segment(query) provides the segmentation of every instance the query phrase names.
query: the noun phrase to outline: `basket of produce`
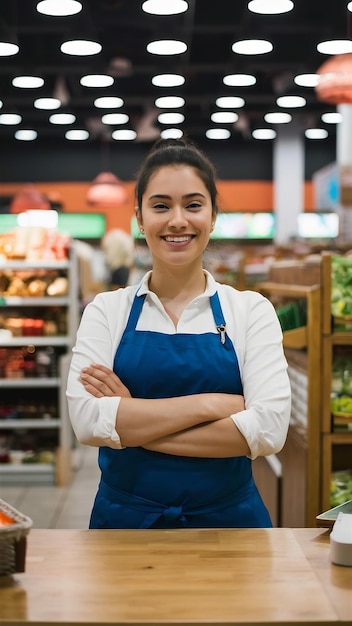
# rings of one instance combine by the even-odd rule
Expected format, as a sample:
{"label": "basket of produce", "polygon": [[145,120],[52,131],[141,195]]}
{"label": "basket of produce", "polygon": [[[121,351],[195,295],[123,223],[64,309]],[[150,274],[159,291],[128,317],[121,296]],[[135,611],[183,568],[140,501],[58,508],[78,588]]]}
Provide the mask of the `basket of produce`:
{"label": "basket of produce", "polygon": [[17,510],[0,498],[0,576],[7,576],[25,571],[25,565],[27,541],[27,536],[33,523],[31,519]]}

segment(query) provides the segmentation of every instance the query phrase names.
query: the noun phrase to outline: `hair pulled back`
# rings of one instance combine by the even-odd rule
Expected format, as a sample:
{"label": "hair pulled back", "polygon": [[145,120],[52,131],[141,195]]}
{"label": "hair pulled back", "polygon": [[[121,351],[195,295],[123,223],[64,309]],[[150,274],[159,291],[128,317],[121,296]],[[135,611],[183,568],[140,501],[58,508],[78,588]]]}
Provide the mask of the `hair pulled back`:
{"label": "hair pulled back", "polygon": [[216,171],[214,166],[205,154],[191,142],[183,139],[160,139],[153,146],[142,165],[137,178],[135,193],[139,210],[141,210],[142,204],[142,198],[150,179],[152,175],[162,167],[178,165],[185,165],[194,168],[210,194],[213,209],[216,213],[218,210],[217,204]]}

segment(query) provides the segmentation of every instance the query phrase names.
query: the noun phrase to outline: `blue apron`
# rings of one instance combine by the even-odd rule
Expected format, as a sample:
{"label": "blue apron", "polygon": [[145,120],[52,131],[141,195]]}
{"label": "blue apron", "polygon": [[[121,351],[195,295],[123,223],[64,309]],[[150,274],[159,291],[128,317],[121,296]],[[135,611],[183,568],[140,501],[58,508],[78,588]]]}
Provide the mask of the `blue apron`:
{"label": "blue apron", "polygon": [[[99,451],[99,464],[101,471],[101,479],[91,515],[90,528],[130,528],[271,527],[271,521],[253,480],[251,460],[245,456],[229,458],[205,458],[176,456],[147,450],[141,447],[117,450],[102,446]],[[133,397],[146,398],[164,398],[208,392],[243,394],[237,357],[233,345],[225,330],[225,323],[217,291],[210,299],[211,306],[218,333],[209,332],[201,334],[164,334],[152,331],[137,331],[136,326],[146,295],[135,296],[127,324],[114,358],[114,370],[128,388]]]}

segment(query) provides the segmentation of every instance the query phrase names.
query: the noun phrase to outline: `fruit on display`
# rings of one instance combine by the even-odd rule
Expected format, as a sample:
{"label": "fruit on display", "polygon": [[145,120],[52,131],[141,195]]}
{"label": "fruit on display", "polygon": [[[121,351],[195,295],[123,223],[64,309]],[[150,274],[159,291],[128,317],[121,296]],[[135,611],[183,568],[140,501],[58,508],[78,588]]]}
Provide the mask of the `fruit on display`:
{"label": "fruit on display", "polygon": [[352,470],[347,469],[347,470],[333,472],[331,479],[330,490],[330,498],[331,508],[342,504],[352,499]]}

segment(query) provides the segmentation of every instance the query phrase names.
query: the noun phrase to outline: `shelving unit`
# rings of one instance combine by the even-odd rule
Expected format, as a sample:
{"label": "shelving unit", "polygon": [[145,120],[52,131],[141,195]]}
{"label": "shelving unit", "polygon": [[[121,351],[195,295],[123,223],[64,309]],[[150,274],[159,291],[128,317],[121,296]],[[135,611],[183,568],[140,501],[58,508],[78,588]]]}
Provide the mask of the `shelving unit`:
{"label": "shelving unit", "polygon": [[[334,321],[331,314],[331,253],[322,253],[319,266],[311,267],[301,262],[278,271],[272,270],[276,280],[259,284],[258,289],[274,303],[281,297],[289,301],[298,298],[305,298],[307,305],[307,326],[283,332],[283,344],[288,363],[292,390],[292,407],[291,420],[286,444],[278,456],[281,466],[278,525],[296,527],[316,525],[316,515],[331,508],[331,480],[333,471],[352,470],[352,421],[345,418],[334,420],[331,411],[332,370],[334,351],[344,349],[352,359],[352,331],[334,331]],[[292,284],[301,278],[304,285]],[[263,484],[263,498],[268,498]]]}
{"label": "shelving unit", "polygon": [[53,359],[53,367],[46,371],[34,371],[32,375],[21,370],[12,372],[5,368],[0,377],[1,398],[0,405],[4,414],[0,417],[0,442],[4,443],[7,438],[16,442],[31,441],[40,448],[50,448],[53,453],[53,462],[0,462],[0,484],[51,484],[65,485],[70,479],[70,456],[73,440],[72,432],[68,416],[65,393],[67,369],[67,360],[70,355],[79,319],[79,292],[77,262],[72,245],[67,259],[58,261],[46,260],[0,261],[0,277],[4,272],[8,276],[18,276],[31,272],[45,278],[46,273],[66,278],[68,287],[64,296],[6,296],[6,291],[0,294],[0,315],[6,320],[8,316],[15,315],[25,319],[33,314],[44,317],[58,314],[65,328],[58,327],[56,334],[9,336],[0,333],[0,350],[5,351],[5,365],[14,351],[27,353],[29,348],[31,353],[35,355],[48,349]]}

